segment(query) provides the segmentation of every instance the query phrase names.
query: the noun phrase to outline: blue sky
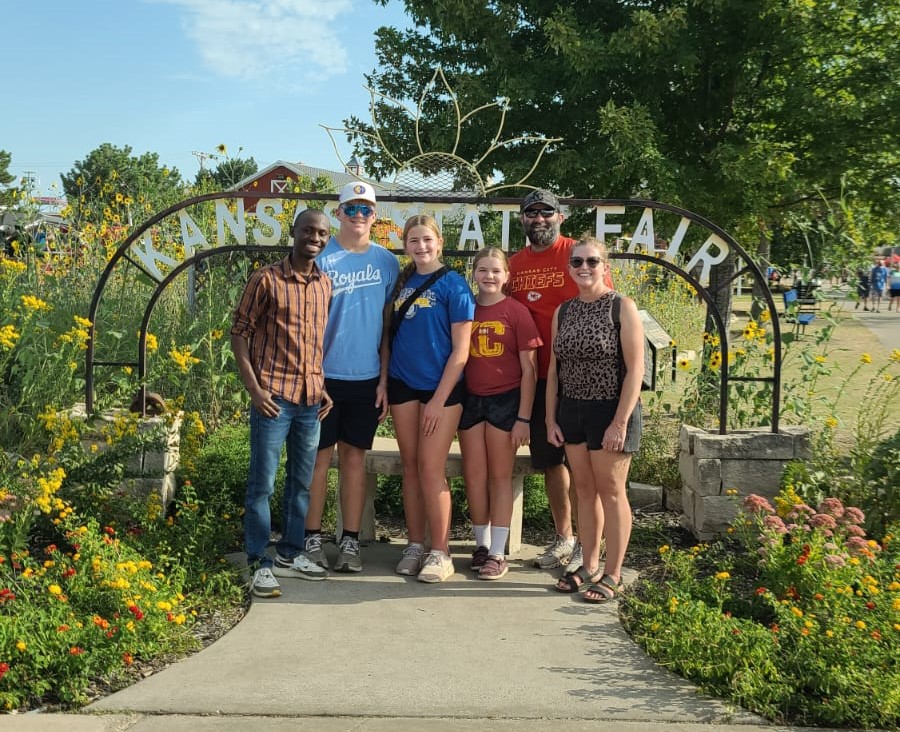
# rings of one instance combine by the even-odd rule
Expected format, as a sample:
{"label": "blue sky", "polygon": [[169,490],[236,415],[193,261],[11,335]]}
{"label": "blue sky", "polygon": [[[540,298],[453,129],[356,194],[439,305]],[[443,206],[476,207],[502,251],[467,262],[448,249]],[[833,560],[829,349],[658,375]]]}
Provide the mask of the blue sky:
{"label": "blue sky", "polygon": [[[337,127],[353,113],[368,120],[369,93],[364,89],[364,75],[375,68],[374,32],[380,25],[409,26],[400,1],[394,0],[385,8],[369,0],[52,0],[3,3],[4,50],[7,72],[0,124],[0,148],[12,153],[11,173],[18,176],[30,170],[37,179],[39,193],[61,192],[59,177],[103,142],[132,147],[132,155],[155,151],[162,164],[177,167],[183,178],[192,180],[200,166],[194,151],[213,153],[223,143],[231,156],[253,157],[261,168],[279,159],[339,170],[340,164],[328,136],[319,124]],[[346,158],[350,149],[341,137],[341,152]]]}

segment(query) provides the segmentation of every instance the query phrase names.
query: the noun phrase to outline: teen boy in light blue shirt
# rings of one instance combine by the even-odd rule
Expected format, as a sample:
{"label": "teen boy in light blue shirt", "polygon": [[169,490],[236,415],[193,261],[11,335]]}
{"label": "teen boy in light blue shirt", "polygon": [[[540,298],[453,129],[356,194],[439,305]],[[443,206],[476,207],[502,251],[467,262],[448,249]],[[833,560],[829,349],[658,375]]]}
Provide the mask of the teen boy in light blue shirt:
{"label": "teen boy in light blue shirt", "polygon": [[307,512],[305,556],[323,568],[328,564],[322,547],[321,522],[327,488],[327,476],[335,444],[339,454],[342,529],[334,571],[359,572],[362,568],[359,546],[359,532],[365,501],[365,452],[372,447],[377,426],[388,414],[387,383],[388,344],[382,336],[386,308],[392,301],[392,294],[399,272],[399,264],[395,255],[369,238],[376,218],[376,198],[372,185],[354,181],[341,188],[336,216],[340,226],[318,258],[317,264],[333,281],[332,301],[324,344],[324,367],[326,388],[335,405],[323,423]]}

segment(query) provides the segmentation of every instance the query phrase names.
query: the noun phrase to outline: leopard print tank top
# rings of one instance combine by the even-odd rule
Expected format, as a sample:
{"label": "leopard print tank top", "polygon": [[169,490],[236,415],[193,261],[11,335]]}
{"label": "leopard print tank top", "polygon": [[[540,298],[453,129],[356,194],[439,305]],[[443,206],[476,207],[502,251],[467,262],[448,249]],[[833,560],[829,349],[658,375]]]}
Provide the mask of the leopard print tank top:
{"label": "leopard print tank top", "polygon": [[619,345],[618,331],[613,323],[611,309],[616,293],[609,292],[592,302],[585,302],[577,298],[571,300],[560,324],[553,346],[556,357],[561,395],[575,399],[608,400],[618,398],[620,390],[618,349]]}

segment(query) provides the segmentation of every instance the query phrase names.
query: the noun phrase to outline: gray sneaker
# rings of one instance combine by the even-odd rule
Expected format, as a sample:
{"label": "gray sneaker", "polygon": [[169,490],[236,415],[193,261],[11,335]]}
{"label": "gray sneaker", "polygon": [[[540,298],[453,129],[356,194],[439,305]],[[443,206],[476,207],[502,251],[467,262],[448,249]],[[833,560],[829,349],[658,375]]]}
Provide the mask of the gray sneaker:
{"label": "gray sneaker", "polygon": [[359,540],[346,536],[340,540],[339,547],[339,555],[333,569],[337,572],[360,572],[362,568],[360,553]]}
{"label": "gray sneaker", "polygon": [[321,534],[312,534],[305,537],[305,545],[302,554],[312,563],[326,569],[328,568],[328,561],[323,549],[323,538]]}
{"label": "gray sneaker", "polygon": [[581,543],[576,541],[574,550],[564,571],[566,573],[573,573],[584,564],[583,553]]}
{"label": "gray sneaker", "polygon": [[543,569],[552,569],[560,567],[567,564],[571,558],[575,548],[575,543],[574,539],[568,540],[558,534],[554,540],[545,550],[545,551],[534,560],[534,566]]}
{"label": "gray sneaker", "polygon": [[395,569],[396,573],[407,576],[414,576],[418,574],[422,568],[424,560],[424,548],[420,545],[411,545],[404,548],[402,556]]}

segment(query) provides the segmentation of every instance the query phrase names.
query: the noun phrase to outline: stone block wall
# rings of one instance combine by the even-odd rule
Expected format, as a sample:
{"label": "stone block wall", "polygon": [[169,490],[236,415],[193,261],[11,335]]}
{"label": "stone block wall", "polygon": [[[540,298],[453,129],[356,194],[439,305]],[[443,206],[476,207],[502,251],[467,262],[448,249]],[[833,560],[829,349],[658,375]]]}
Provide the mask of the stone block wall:
{"label": "stone block wall", "polygon": [[[176,485],[175,472],[179,465],[180,455],[180,429],[182,418],[181,413],[173,415],[138,417],[137,427],[140,433],[155,433],[160,435],[161,440],[153,440],[153,445],[132,456],[126,465],[126,475],[119,487],[132,495],[145,497],[155,493],[159,496],[162,506],[166,506],[174,497]],[[125,410],[114,410],[89,418],[83,404],[77,404],[67,413],[71,419],[86,422],[87,427],[82,436],[82,446],[87,451],[101,452],[108,449],[106,438],[116,421],[130,414]]]}
{"label": "stone block wall", "polygon": [[738,431],[723,435],[682,424],[680,435],[679,468],[682,481],[682,492],[667,495],[667,508],[682,510],[686,526],[701,540],[708,540],[725,531],[734,519],[743,497],[753,493],[772,498],[778,492],[784,467],[789,461],[810,459],[810,430],[805,427],[789,426],[774,434],[764,428]]}

